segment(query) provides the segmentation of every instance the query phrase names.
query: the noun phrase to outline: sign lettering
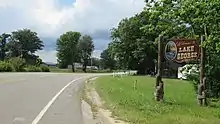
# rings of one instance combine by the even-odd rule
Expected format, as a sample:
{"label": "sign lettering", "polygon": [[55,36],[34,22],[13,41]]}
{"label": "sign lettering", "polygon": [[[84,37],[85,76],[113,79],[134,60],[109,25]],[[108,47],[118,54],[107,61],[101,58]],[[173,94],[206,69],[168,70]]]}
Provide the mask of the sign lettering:
{"label": "sign lettering", "polygon": [[171,60],[169,61],[174,61],[179,63],[193,61],[193,60],[197,60],[199,57],[199,46],[196,41],[197,40],[191,39],[175,39],[170,41],[166,44],[165,51],[165,55],[166,59]]}

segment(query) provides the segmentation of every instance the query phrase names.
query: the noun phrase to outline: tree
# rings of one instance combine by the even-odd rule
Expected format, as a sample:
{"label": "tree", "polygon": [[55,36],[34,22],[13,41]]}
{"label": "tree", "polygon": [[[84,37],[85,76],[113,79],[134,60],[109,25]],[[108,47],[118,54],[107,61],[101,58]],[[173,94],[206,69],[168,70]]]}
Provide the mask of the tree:
{"label": "tree", "polygon": [[40,50],[44,47],[43,43],[38,36],[38,34],[37,33],[32,31],[29,29],[21,29],[23,30],[19,30],[12,32],[11,37],[9,39],[9,43],[8,41],[7,47],[9,51],[9,55],[7,55],[11,58],[12,57],[19,57],[19,56],[25,59],[28,64],[28,61],[37,58],[34,54],[36,51]]}
{"label": "tree", "polygon": [[154,64],[154,59],[156,59],[156,45],[154,41],[157,36],[155,32],[151,32],[145,33],[141,28],[145,25],[149,24],[149,14],[145,12],[141,12],[140,14],[136,14],[135,16],[130,18],[126,18],[120,21],[119,25],[115,28],[112,29],[111,34],[111,35],[113,42],[109,44],[109,48],[112,53],[113,56],[119,61],[119,65],[125,69],[139,70],[138,71],[139,74],[145,74],[154,71],[155,63]]}
{"label": "tree", "polygon": [[78,56],[77,49],[78,51],[77,47],[79,40],[81,36],[82,35],[78,32],[68,31],[70,32],[67,32],[60,36],[57,40],[57,49],[58,65],[61,67],[67,67],[68,65],[72,65],[72,71],[75,72],[75,70],[74,63],[77,62]]}
{"label": "tree", "polygon": [[94,45],[91,37],[87,35],[84,35],[84,37],[83,35],[79,41],[79,50],[78,50],[81,57],[81,59],[83,63],[83,71],[86,72],[87,65],[89,64],[89,60],[91,57],[92,53],[94,50]]}
{"label": "tree", "polygon": [[6,42],[7,38],[11,37],[10,36],[10,34],[3,33],[0,37],[0,60],[4,61],[6,56]]}
{"label": "tree", "polygon": [[113,57],[112,57],[110,52],[109,49],[107,49],[102,52],[100,58],[101,56],[101,64],[104,69],[111,69],[111,70],[115,68],[116,66],[116,59],[115,61]]}

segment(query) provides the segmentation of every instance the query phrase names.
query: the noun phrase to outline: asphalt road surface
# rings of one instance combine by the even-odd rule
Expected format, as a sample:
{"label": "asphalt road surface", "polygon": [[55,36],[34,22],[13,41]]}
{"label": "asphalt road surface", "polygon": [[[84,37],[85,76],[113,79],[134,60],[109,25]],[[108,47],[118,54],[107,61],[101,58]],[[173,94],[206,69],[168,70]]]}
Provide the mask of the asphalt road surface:
{"label": "asphalt road surface", "polygon": [[0,73],[0,124],[83,124],[80,96],[81,96],[83,85],[85,79],[94,75],[88,74],[83,74],[49,73]]}

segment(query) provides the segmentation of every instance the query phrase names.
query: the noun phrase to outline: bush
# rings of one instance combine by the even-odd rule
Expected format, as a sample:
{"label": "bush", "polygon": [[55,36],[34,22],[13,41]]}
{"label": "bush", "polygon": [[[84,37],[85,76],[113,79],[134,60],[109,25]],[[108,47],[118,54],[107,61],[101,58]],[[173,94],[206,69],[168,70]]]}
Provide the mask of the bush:
{"label": "bush", "polygon": [[14,71],[19,72],[24,71],[25,61],[23,58],[19,57],[13,57],[15,58],[11,58],[8,60],[9,64],[10,62],[12,66]]}
{"label": "bush", "polygon": [[32,65],[28,66],[24,69],[28,72],[41,72],[42,71],[40,67],[34,66],[30,66]]}
{"label": "bush", "polygon": [[3,61],[0,61],[0,72],[12,72],[13,70],[13,68],[11,64]]}
{"label": "bush", "polygon": [[[220,98],[220,67],[218,65],[214,65],[210,66],[211,65],[206,65],[205,72],[206,79],[205,83],[206,89],[206,96],[209,98]],[[200,82],[199,70],[199,66],[197,65],[187,65],[183,67],[182,72],[186,77],[187,80],[192,81],[195,90],[197,93],[198,85]]]}
{"label": "bush", "polygon": [[50,71],[49,67],[45,66],[46,65],[41,65],[40,67],[42,72],[50,72]]}

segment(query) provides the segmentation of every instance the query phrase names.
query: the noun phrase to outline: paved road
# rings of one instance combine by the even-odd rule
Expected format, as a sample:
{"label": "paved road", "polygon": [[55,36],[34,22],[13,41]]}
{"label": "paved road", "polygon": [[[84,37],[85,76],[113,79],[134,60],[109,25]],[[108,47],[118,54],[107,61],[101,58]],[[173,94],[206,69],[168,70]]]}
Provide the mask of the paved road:
{"label": "paved road", "polygon": [[66,74],[60,73],[58,74],[54,73],[0,73],[0,123],[3,124],[83,124],[82,117],[80,98],[81,90],[83,86],[83,83],[88,75],[82,74]]}

